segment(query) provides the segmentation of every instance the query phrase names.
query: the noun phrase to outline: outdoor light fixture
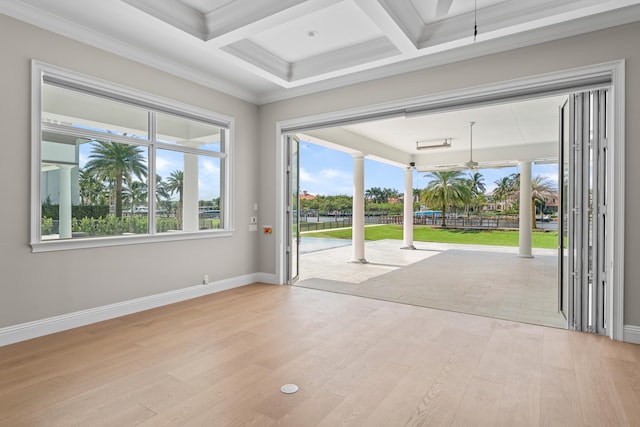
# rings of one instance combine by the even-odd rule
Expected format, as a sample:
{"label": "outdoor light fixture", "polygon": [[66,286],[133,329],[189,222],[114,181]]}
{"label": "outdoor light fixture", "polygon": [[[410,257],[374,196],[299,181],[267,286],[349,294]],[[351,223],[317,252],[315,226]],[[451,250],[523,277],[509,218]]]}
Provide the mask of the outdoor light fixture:
{"label": "outdoor light fixture", "polygon": [[451,138],[446,138],[443,140],[424,140],[416,141],[416,149],[420,150],[427,149],[451,147]]}

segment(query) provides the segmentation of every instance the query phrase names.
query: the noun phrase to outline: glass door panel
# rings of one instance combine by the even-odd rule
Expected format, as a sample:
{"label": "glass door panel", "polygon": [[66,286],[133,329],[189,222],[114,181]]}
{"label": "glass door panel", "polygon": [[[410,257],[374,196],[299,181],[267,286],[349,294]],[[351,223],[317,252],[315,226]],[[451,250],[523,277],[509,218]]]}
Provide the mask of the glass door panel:
{"label": "glass door panel", "polygon": [[570,271],[569,260],[569,202],[570,154],[570,135],[569,106],[566,102],[560,109],[560,122],[559,135],[560,139],[559,160],[559,189],[560,209],[558,225],[559,226],[558,235],[559,277],[558,281],[559,285],[558,300],[559,310],[567,320],[569,316],[568,312]]}
{"label": "glass door panel", "polygon": [[287,225],[288,229],[287,236],[287,244],[288,284],[293,284],[299,279],[299,246],[300,242],[299,229],[299,178],[299,139],[289,134],[286,138],[287,162],[288,160],[287,173]]}

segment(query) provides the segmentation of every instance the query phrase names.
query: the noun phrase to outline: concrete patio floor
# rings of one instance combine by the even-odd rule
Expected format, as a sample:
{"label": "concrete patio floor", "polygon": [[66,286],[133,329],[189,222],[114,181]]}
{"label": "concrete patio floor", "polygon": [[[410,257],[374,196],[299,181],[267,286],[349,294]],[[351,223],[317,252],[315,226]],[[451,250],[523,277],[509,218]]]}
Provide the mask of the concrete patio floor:
{"label": "concrete patio floor", "polygon": [[307,253],[300,255],[300,279],[295,285],[316,289],[472,314],[546,326],[565,328],[567,323],[557,309],[557,251],[552,249],[533,249],[534,258],[519,258],[517,248],[473,245],[415,242],[416,250],[401,250],[402,242],[396,240],[366,241],[365,254],[368,264],[348,263],[351,256],[351,245]]}

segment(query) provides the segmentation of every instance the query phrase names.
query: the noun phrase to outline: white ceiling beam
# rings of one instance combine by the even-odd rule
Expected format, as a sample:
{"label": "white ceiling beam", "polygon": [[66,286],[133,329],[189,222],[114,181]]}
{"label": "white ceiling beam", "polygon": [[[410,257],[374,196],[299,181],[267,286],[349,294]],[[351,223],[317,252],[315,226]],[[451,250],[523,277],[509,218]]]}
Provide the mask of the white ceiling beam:
{"label": "white ceiling beam", "polygon": [[266,72],[272,74],[278,81],[288,81],[291,77],[291,64],[285,61],[248,40],[244,39],[222,48],[222,51],[226,52]]}
{"label": "white ceiling beam", "polygon": [[416,40],[413,40],[408,33],[403,30],[380,2],[368,0],[354,0],[354,3],[381,29],[389,40],[395,45],[400,52],[405,53],[415,52],[417,49]]}
{"label": "white ceiling beam", "polygon": [[198,11],[176,0],[121,0],[124,2],[140,10],[190,34],[202,40],[206,40],[208,32],[204,15]]}
{"label": "white ceiling beam", "polygon": [[392,165],[400,167],[407,167],[412,160],[411,155],[395,149],[389,146],[342,128],[329,128],[325,129],[319,129],[305,132],[301,139],[326,147],[351,154],[362,153],[367,157]]}

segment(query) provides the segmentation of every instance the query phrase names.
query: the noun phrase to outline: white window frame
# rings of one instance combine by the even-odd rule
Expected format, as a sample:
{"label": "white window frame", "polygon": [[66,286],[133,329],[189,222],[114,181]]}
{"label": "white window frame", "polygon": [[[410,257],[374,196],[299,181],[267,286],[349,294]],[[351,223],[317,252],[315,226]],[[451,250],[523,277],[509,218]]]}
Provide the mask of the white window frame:
{"label": "white window frame", "polygon": [[[227,237],[233,235],[233,207],[232,196],[233,144],[235,133],[235,118],[187,104],[134,89],[33,60],[32,64],[31,107],[31,227],[30,244],[33,252],[42,252],[160,242]],[[192,231],[181,231],[173,233],[157,233],[150,227],[148,234],[91,237],[79,239],[51,240],[43,241],[41,237],[41,180],[42,88],[45,76],[68,83],[70,87],[88,87],[97,93],[108,94],[111,98],[121,100],[134,100],[133,105],[137,102],[150,110],[173,113],[188,119],[200,119],[206,122],[219,123],[227,130],[224,151],[219,157],[225,163],[223,181],[220,190],[222,222],[220,229]],[[156,160],[149,156],[149,171],[155,170],[155,166],[150,163]],[[152,146],[154,142],[147,140],[141,140],[142,145]]]}

